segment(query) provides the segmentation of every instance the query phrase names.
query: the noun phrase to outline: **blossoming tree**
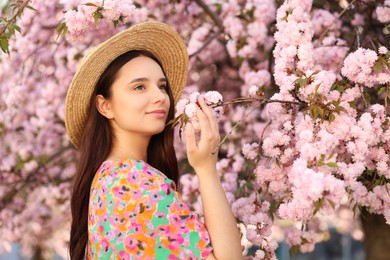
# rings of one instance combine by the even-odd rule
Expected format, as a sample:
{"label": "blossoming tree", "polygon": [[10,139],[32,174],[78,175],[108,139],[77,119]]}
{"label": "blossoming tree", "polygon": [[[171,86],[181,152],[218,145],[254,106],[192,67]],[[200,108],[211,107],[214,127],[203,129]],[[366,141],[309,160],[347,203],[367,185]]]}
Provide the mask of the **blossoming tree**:
{"label": "blossoming tree", "polygon": [[[80,59],[89,48],[130,25],[149,19],[156,19],[174,26],[186,40],[190,57],[190,72],[184,98],[177,105],[178,129],[190,120],[196,124],[193,111],[196,96],[203,92],[218,115],[224,139],[220,146],[220,159],[217,166],[228,198],[245,238],[260,249],[255,254],[256,258],[275,259],[276,235],[281,231],[292,252],[307,252],[313,250],[315,243],[321,241],[330,217],[346,211],[358,214],[362,211],[378,214],[390,225],[390,155],[389,105],[390,91],[390,57],[389,46],[390,1],[356,0],[351,1],[271,0],[183,0],[179,1],[81,0],[16,1],[15,9],[2,14],[0,21],[0,46],[4,53],[0,57],[0,210],[0,249],[7,250],[12,242],[19,242],[25,255],[34,255],[38,258],[49,258],[53,252],[65,256],[69,229],[69,199],[76,153],[64,131],[64,102],[67,89]],[[183,174],[181,182],[183,196],[198,213],[202,214],[197,179],[188,169],[182,144],[178,139],[177,151]],[[367,249],[368,257],[381,251]]]}

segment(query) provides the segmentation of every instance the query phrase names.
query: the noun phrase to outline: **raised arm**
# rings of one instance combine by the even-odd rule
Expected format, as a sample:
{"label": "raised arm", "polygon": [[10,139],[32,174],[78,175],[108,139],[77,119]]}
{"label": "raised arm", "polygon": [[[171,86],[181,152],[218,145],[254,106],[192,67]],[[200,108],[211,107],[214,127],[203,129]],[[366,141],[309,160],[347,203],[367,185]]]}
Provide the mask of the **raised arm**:
{"label": "raised arm", "polygon": [[[218,126],[217,122],[213,113],[202,98],[199,98],[200,110],[198,107],[197,115],[200,124],[201,132],[201,137],[199,142],[196,141],[195,132],[192,125],[188,124],[186,128],[187,146],[187,154],[189,162],[194,169],[198,177],[205,219],[205,224],[210,235],[212,245],[214,250],[213,254],[217,260],[230,259],[234,260],[242,258],[240,239],[240,235],[232,212],[223,189],[216,169],[216,165],[218,154],[215,150],[220,141]],[[209,259],[213,259],[211,255]]]}

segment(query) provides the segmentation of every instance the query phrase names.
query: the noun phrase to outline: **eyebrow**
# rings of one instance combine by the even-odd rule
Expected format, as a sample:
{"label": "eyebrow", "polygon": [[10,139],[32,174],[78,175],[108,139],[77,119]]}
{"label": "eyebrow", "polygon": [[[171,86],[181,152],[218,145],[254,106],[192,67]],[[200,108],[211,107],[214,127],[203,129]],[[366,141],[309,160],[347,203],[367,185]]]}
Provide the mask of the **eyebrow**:
{"label": "eyebrow", "polygon": [[[137,79],[133,79],[129,84],[143,82],[150,80],[147,78],[135,78]],[[167,79],[165,78],[161,78],[157,81],[160,82],[167,82]]]}

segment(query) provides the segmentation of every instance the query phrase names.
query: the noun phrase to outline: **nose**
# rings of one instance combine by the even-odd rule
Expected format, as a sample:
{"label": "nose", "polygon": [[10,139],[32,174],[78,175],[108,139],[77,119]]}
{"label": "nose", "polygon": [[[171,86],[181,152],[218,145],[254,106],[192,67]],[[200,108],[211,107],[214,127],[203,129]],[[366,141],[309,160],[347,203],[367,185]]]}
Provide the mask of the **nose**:
{"label": "nose", "polygon": [[158,85],[154,85],[153,88],[152,94],[153,102],[156,103],[165,103],[165,102],[168,97],[167,92],[166,92],[159,87]]}

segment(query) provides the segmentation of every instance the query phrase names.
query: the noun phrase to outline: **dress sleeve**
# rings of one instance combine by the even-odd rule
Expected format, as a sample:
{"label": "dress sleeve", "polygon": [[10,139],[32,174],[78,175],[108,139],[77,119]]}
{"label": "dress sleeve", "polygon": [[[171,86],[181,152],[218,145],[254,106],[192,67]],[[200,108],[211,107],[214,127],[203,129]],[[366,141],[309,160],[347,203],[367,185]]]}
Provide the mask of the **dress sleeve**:
{"label": "dress sleeve", "polygon": [[91,190],[88,226],[89,231],[88,256],[95,259],[110,259],[114,256],[118,259],[205,259],[212,250],[208,233],[204,225],[199,219],[197,215],[192,213],[188,205],[182,201],[174,186],[173,182],[160,172],[143,161],[133,161],[126,163],[122,163],[107,172],[95,177]]}

